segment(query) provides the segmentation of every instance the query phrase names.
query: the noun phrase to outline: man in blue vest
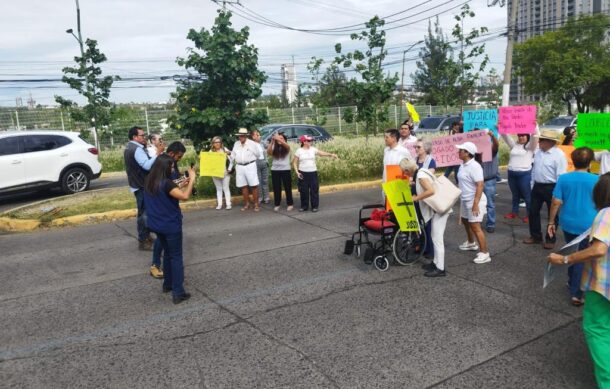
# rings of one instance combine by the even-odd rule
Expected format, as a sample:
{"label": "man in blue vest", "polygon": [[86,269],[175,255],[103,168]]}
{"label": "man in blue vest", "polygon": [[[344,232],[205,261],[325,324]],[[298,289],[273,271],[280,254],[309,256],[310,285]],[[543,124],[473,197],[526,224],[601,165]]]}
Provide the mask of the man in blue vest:
{"label": "man in blue vest", "polygon": [[[128,135],[129,141],[126,146],[124,153],[124,157],[125,167],[130,188],[136,199],[137,209],[137,226],[139,246],[139,250],[152,250],[154,240],[152,238],[146,224],[146,213],[144,203],[143,194],[144,180],[157,156],[150,156],[147,151],[147,139],[145,131],[141,127],[135,126],[129,130]],[[160,155],[164,150],[165,145],[161,142],[158,146],[157,155]]]}

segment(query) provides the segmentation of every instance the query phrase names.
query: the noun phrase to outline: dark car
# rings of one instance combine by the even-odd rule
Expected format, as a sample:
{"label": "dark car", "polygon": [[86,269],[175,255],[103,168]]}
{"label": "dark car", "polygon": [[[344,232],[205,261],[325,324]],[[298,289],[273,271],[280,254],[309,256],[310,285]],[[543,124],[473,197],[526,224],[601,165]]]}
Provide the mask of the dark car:
{"label": "dark car", "polygon": [[415,130],[416,134],[425,133],[438,133],[449,132],[452,122],[459,122],[462,118],[458,115],[452,115],[448,116],[431,116],[423,118]]}
{"label": "dark car", "polygon": [[268,143],[270,140],[272,135],[278,132],[283,132],[288,141],[297,142],[300,136],[305,135],[309,135],[313,137],[316,142],[332,140],[333,138],[323,127],[314,125],[304,124],[271,124],[260,128],[261,136],[263,142]]}

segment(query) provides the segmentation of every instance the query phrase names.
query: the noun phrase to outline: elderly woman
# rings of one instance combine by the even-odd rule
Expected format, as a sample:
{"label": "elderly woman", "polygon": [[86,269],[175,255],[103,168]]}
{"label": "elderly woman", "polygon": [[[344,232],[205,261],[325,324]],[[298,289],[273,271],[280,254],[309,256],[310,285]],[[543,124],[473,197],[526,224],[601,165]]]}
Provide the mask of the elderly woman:
{"label": "elderly woman", "polygon": [[446,275],[445,271],[444,254],[444,233],[448,217],[452,211],[450,210],[444,214],[438,214],[430,207],[425,202],[421,201],[435,194],[434,181],[434,175],[426,168],[418,168],[418,166],[414,161],[407,159],[402,159],[399,164],[400,168],[407,176],[412,177],[416,187],[416,193],[413,197],[413,202],[418,202],[422,217],[426,223],[430,222],[431,228],[431,232],[426,241],[433,241],[434,251],[434,258],[432,263],[424,266],[425,271],[424,276],[429,277],[442,277]]}
{"label": "elderly woman", "polygon": [[[490,262],[491,258],[488,249],[485,235],[481,227],[481,223],[486,211],[486,198],[483,192],[484,184],[484,177],[482,165],[474,159],[477,152],[476,146],[471,142],[466,142],[456,146],[458,149],[459,157],[462,161],[457,175],[460,191],[461,207],[460,214],[467,236],[467,241],[460,245],[459,249],[465,251],[479,251],[473,261],[474,263],[479,264]],[[477,243],[473,242],[476,237]]]}
{"label": "elderly woman", "polygon": [[431,141],[425,140],[427,141],[418,140],[415,146],[416,151],[417,155],[416,163],[419,168],[424,168],[428,170],[434,174],[436,167],[436,162],[431,155],[432,149],[432,145]]}
{"label": "elderly woman", "polygon": [[581,288],[585,293],[585,302],[583,316],[583,330],[595,368],[596,381],[599,388],[610,388],[610,173],[606,173],[600,177],[593,190],[593,201],[598,212],[591,227],[589,247],[566,256],[559,254],[553,253],[548,256],[548,262],[558,265],[571,265],[579,263],[584,263],[583,277],[581,283]]}

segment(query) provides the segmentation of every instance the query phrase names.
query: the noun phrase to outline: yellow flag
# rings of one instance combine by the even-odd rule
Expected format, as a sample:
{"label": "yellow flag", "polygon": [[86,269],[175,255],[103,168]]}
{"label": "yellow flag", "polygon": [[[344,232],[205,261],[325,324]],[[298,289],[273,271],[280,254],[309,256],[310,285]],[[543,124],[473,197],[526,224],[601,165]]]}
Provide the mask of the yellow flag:
{"label": "yellow flag", "polygon": [[226,153],[210,152],[200,152],[200,176],[224,177],[226,166]]}
{"label": "yellow flag", "polygon": [[418,219],[412,198],[411,189],[408,183],[404,180],[399,179],[384,183],[382,186],[385,193],[392,207],[392,209],[397,220],[401,231],[415,231],[420,232]]}
{"label": "yellow flag", "polygon": [[406,107],[411,119],[412,119],[413,122],[420,122],[420,118],[414,107],[411,103],[407,102],[406,103]]}

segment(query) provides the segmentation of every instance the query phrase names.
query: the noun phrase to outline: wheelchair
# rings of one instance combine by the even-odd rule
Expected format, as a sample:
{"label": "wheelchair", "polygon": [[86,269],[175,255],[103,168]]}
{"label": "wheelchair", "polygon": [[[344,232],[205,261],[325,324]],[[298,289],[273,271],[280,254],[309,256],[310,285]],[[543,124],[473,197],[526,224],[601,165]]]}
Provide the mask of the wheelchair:
{"label": "wheelchair", "polygon": [[[423,220],[418,218],[420,232],[414,231],[405,232],[401,231],[392,211],[386,211],[383,204],[364,205],[359,211],[358,224],[358,230],[351,235],[351,239],[345,242],[344,254],[349,255],[355,253],[359,258],[362,254],[365,264],[373,264],[378,271],[385,271],[389,269],[391,257],[400,265],[407,266],[417,263],[422,256],[426,243],[426,237]],[[372,240],[373,236],[378,238]]]}

